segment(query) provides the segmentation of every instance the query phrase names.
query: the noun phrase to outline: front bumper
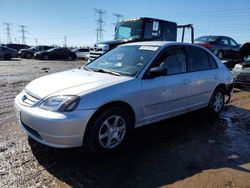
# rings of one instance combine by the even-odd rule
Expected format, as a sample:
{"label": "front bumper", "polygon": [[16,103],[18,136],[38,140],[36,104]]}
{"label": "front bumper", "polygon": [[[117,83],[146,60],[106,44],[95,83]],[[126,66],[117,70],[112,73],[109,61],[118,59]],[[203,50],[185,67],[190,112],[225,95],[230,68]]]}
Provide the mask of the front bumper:
{"label": "front bumper", "polygon": [[64,113],[53,112],[44,110],[37,107],[32,107],[24,106],[19,102],[20,98],[19,94],[15,99],[15,106],[19,120],[20,125],[23,130],[27,134],[32,138],[42,144],[53,147],[58,148],[64,148],[77,147],[82,146],[85,129],[90,118],[94,112],[94,110],[83,110]]}

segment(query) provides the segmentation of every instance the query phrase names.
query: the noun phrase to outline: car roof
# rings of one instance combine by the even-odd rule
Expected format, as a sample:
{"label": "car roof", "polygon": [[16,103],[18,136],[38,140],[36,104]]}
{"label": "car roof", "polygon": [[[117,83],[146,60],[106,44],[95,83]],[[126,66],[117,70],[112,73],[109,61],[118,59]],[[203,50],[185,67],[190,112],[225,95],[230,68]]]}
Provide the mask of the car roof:
{"label": "car roof", "polygon": [[121,45],[122,46],[138,45],[144,46],[142,45],[149,46],[156,46],[160,47],[165,46],[179,45],[196,46],[200,47],[199,45],[191,43],[178,42],[166,41],[146,41],[142,42],[137,42],[129,43]]}
{"label": "car roof", "polygon": [[196,39],[203,37],[217,37],[217,38],[221,37],[232,38],[228,36],[218,35],[205,35],[203,36],[197,37]]}

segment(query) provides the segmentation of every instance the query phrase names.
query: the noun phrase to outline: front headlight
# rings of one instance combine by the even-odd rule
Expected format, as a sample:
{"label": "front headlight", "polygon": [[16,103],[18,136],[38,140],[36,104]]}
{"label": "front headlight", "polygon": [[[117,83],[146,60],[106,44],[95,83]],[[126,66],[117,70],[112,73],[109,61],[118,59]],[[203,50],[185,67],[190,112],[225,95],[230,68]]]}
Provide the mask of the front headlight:
{"label": "front headlight", "polygon": [[52,111],[57,112],[55,111],[64,112],[68,112],[72,111],[76,108],[80,101],[80,97],[78,96],[70,96],[66,95],[68,96],[54,96],[49,98],[42,102],[39,106],[41,108],[50,111]]}

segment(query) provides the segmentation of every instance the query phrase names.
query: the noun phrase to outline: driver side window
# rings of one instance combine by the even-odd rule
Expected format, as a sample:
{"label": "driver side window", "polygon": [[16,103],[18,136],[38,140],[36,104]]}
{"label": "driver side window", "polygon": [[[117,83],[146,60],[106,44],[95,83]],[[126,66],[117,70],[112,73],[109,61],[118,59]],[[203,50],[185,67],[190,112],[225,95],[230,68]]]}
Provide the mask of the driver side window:
{"label": "driver side window", "polygon": [[158,67],[162,67],[167,69],[167,75],[170,75],[182,73],[186,72],[187,70],[186,60],[185,53],[184,49],[180,48],[176,47],[178,48],[171,48],[165,51],[158,60],[157,63],[156,63]]}

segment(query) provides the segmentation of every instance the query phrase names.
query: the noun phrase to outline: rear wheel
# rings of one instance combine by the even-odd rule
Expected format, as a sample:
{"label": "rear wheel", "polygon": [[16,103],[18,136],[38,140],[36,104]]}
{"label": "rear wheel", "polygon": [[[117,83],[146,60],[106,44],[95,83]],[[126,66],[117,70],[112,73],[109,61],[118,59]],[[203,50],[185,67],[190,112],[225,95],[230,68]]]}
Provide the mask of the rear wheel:
{"label": "rear wheel", "polygon": [[216,115],[223,109],[224,105],[225,96],[224,91],[222,88],[217,88],[214,92],[211,98],[209,105],[209,109],[212,114]]}
{"label": "rear wheel", "polygon": [[86,134],[87,139],[86,141],[88,148],[92,151],[96,153],[100,153],[109,152],[113,151],[119,148],[125,141],[129,133],[131,126],[131,119],[129,118],[129,114],[123,109],[119,107],[113,107],[100,113],[88,126],[90,126]]}
{"label": "rear wheel", "polygon": [[70,61],[74,60],[73,59],[73,57],[72,56],[68,56],[67,60],[68,59]]}
{"label": "rear wheel", "polygon": [[25,55],[25,59],[26,58],[30,59],[32,56],[32,54],[30,53],[26,53]]}

